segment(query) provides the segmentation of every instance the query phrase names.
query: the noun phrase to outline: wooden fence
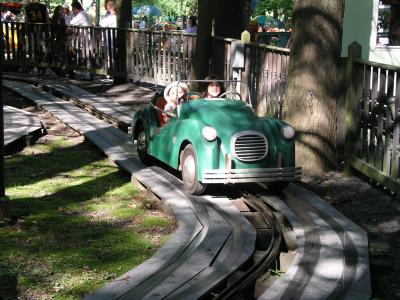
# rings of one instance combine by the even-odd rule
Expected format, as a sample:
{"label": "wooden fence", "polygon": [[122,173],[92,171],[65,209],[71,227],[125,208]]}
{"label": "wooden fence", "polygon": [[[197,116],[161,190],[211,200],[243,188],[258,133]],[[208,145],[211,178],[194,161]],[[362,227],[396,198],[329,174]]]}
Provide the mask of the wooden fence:
{"label": "wooden fence", "polygon": [[[122,75],[134,81],[138,81],[165,85],[174,80],[187,79],[194,62],[195,57],[196,35],[179,32],[128,30],[116,28],[84,27],[21,23],[2,23],[4,38],[4,55],[3,60],[5,64],[20,66],[27,68],[35,66],[51,68],[55,71],[85,70],[93,74],[114,75]],[[254,107],[261,116],[266,114],[282,118],[282,110],[284,102],[289,54],[289,50],[275,47],[252,43],[245,45],[245,67],[240,70],[241,79],[249,83]],[[215,37],[214,42],[212,65],[213,71],[228,79],[232,79],[235,73],[231,65],[231,45],[235,40]],[[118,38],[123,39],[126,43],[126,58],[123,49],[119,49]]]}
{"label": "wooden fence", "polygon": [[396,193],[400,193],[399,169],[400,141],[400,69],[392,66],[379,64],[359,59],[349,59],[347,72],[348,92],[347,90],[345,161],[347,171],[351,172],[352,167]]}
{"label": "wooden fence", "polygon": [[244,59],[244,68],[233,68],[232,61],[232,57],[234,49],[231,44],[238,41],[236,40],[224,38],[214,37],[213,50],[213,57],[211,65],[214,73],[219,74],[227,79],[234,79],[235,75],[243,81],[248,82],[250,87],[251,101],[253,106],[259,115],[266,115],[281,118],[283,117],[284,109],[285,92],[288,75],[288,68],[290,53],[290,49],[281,48],[253,43],[245,44],[243,53]]}

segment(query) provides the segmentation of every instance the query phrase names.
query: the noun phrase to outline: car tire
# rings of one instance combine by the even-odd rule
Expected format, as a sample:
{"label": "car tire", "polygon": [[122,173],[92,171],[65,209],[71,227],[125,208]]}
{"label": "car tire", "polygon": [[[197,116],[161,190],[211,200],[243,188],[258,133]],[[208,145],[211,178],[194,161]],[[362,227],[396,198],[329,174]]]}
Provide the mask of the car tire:
{"label": "car tire", "polygon": [[198,179],[197,172],[197,159],[195,151],[192,145],[188,144],[183,151],[181,157],[182,179],[185,188],[188,193],[195,195],[199,195],[203,193],[206,189],[206,184],[202,184]]}
{"label": "car tire", "polygon": [[271,183],[267,185],[269,191],[276,193],[278,193],[285,189],[288,186],[289,182],[285,181],[281,181],[277,182]]}
{"label": "car tire", "polygon": [[146,165],[150,165],[152,162],[151,156],[147,154],[147,142],[146,133],[143,127],[143,125],[140,125],[137,134],[137,141],[136,143],[137,151],[140,161]]}

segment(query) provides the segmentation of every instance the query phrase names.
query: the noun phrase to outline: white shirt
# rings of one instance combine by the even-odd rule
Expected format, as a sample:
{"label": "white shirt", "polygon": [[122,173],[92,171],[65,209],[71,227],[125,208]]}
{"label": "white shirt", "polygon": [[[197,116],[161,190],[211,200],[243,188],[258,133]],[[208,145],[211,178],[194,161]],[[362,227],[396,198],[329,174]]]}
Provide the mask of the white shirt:
{"label": "white shirt", "polygon": [[116,14],[112,14],[108,12],[103,16],[101,17],[100,22],[100,26],[103,27],[117,27],[117,21]]}
{"label": "white shirt", "polygon": [[84,11],[82,10],[75,16],[71,19],[70,24],[70,25],[81,26],[91,26],[91,23],[89,15]]}
{"label": "white shirt", "polygon": [[65,15],[64,17],[65,23],[65,25],[70,25],[71,19],[71,15],[67,14],[69,15]]}

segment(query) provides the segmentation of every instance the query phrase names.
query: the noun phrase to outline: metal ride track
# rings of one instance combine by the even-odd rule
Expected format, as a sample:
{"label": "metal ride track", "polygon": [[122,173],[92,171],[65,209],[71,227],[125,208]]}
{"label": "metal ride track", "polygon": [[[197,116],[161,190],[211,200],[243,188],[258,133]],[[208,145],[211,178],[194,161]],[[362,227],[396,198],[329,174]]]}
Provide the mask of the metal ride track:
{"label": "metal ride track", "polygon": [[[231,199],[224,197],[197,197],[189,196],[182,192],[182,183],[174,176],[159,167],[146,168],[138,161],[134,146],[129,142],[126,134],[74,107],[66,101],[44,92],[37,87],[27,84],[4,80],[3,85],[34,101],[74,129],[80,132],[103,150],[117,165],[133,174],[134,180],[147,187],[148,191],[161,199],[173,210],[178,222],[178,229],[171,238],[152,258],[118,278],[105,287],[86,297],[88,299],[187,299],[208,298],[231,299],[237,292],[232,288],[243,289],[254,284],[253,274],[259,275],[271,265],[272,257],[265,254],[265,261],[260,269],[251,264],[256,236],[255,230],[233,205]],[[288,236],[294,236],[296,247],[292,252],[294,259],[284,275],[273,283],[265,285],[257,295],[262,299],[368,299],[370,294],[368,258],[366,234],[330,207],[318,200],[316,196],[295,185],[291,185],[280,196],[272,195],[262,189],[250,194],[257,194],[258,203],[261,199],[263,204],[253,204],[254,196],[247,197],[247,206],[257,210],[254,206],[271,207],[285,215],[286,222],[294,229],[284,236],[287,245]],[[66,98],[76,98],[66,84],[57,91],[62,89],[70,91]],[[104,118],[101,108],[87,109]],[[276,253],[277,246],[270,242],[271,250],[262,252]],[[275,221],[266,220],[270,225],[270,231],[274,231]],[[56,86],[48,80],[45,85]],[[85,94],[85,98],[91,98],[90,94]],[[260,236],[257,229],[257,243]],[[38,84],[45,88],[42,81]]]}

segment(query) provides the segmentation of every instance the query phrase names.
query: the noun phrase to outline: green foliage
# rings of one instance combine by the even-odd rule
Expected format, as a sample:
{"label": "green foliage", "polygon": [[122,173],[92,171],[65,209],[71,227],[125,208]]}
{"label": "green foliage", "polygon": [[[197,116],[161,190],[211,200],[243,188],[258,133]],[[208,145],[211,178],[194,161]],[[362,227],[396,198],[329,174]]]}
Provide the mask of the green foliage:
{"label": "green foliage", "polygon": [[293,0],[258,0],[255,11],[253,12],[253,16],[264,15],[267,13],[271,14],[275,17],[280,19],[286,24],[291,22],[293,11]]}
{"label": "green foliage", "polygon": [[143,5],[153,5],[159,8],[163,13],[163,15],[174,16],[180,16],[197,15],[197,6],[198,0],[166,0],[168,1],[162,0],[132,0],[132,7]]}

